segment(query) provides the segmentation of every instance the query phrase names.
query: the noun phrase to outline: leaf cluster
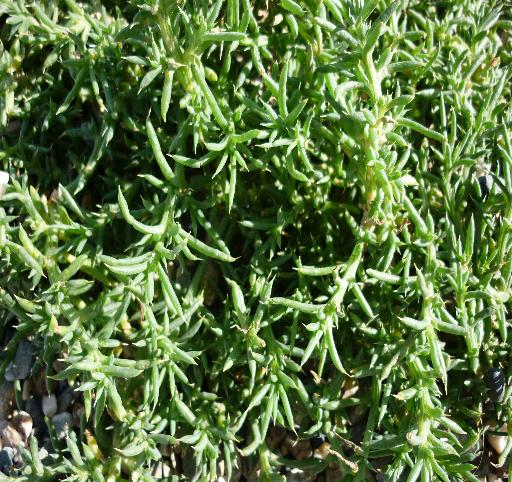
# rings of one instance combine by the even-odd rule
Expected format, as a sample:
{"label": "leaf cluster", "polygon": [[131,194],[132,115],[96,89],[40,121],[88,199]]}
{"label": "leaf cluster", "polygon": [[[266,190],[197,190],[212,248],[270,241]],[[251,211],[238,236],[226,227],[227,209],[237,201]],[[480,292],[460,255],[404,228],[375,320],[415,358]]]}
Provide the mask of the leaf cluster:
{"label": "leaf cluster", "polygon": [[[38,351],[33,373],[43,367],[50,380],[66,380],[84,395],[83,430],[41,462],[34,438],[24,454],[27,464],[20,480],[112,480],[121,474],[132,480],[153,480],[152,467],[170,451],[193,452],[192,480],[215,480],[221,460],[228,480],[237,469],[256,470],[261,480],[278,481],[280,465],[291,465],[269,441],[270,428],[279,427],[302,439],[326,434],[331,450],[327,457],[308,460],[308,468],[317,474],[337,462],[345,480],[364,481],[369,472],[383,472],[385,480],[474,480],[484,431],[511,416],[512,400],[508,389],[497,411],[489,416],[484,376],[488,367],[502,365],[510,379],[509,312],[512,289],[512,144],[511,140],[512,10],[502,2],[475,0],[428,2],[416,0],[288,0],[265,2],[257,0],[46,1],[3,0],[0,4],[0,159],[11,180],[0,198],[0,303],[3,331],[16,327],[0,369],[6,368],[20,340],[30,337]],[[65,360],[66,369],[53,373],[54,360]],[[504,464],[512,447],[512,436],[499,460]],[[177,470],[173,480],[188,478]]]}

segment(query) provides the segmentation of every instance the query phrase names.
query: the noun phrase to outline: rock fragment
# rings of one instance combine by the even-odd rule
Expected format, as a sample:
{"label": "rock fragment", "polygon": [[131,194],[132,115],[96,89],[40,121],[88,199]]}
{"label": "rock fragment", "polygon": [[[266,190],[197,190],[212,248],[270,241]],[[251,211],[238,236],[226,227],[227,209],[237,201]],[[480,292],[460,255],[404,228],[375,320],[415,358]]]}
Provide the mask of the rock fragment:
{"label": "rock fragment", "polygon": [[32,389],[32,384],[31,379],[26,379],[23,384],[22,393],[22,399],[23,401],[27,401],[30,398]]}
{"label": "rock fragment", "polygon": [[63,412],[53,416],[51,419],[58,439],[60,440],[64,439],[71,428],[72,424],[72,415],[68,412]]}
{"label": "rock fragment", "polygon": [[77,428],[80,428],[81,420],[84,409],[83,404],[79,403],[75,403],[74,405],[73,403],[73,414],[72,412],[74,426]]}
{"label": "rock fragment", "polygon": [[[508,435],[499,435],[487,434],[487,438],[490,444],[498,455],[502,453],[507,443],[508,439]],[[503,424],[498,431],[501,432],[507,432],[508,429],[507,424]]]}
{"label": "rock fragment", "polygon": [[33,347],[31,342],[27,340],[22,340],[19,344],[17,348],[14,360],[9,364],[5,372],[5,378],[7,381],[22,380],[26,379],[29,375],[32,367],[32,363]]}
{"label": "rock fragment", "polygon": [[307,459],[311,457],[313,452],[310,443],[309,439],[296,440],[289,436],[286,436],[284,443],[285,447],[292,455],[296,460],[303,460]]}
{"label": "rock fragment", "polygon": [[0,471],[7,473],[12,467],[14,462],[14,449],[11,447],[5,447],[0,450]]}
{"label": "rock fragment", "polygon": [[57,413],[57,408],[58,408],[56,396],[53,393],[49,395],[43,396],[42,401],[42,411],[45,416],[52,417]]}
{"label": "rock fragment", "polygon": [[63,412],[68,410],[72,404],[73,401],[76,394],[75,390],[71,387],[68,387],[59,395],[58,400],[58,412]]}
{"label": "rock fragment", "polygon": [[3,447],[11,447],[16,450],[19,446],[25,444],[21,434],[19,433],[11,423],[4,421],[0,421],[0,438]]}
{"label": "rock fragment", "polygon": [[30,436],[32,432],[33,425],[32,418],[27,412],[23,411],[18,411],[14,416],[11,422],[13,426],[23,438],[25,442],[27,441]]}
{"label": "rock fragment", "polygon": [[47,449],[45,447],[41,447],[39,450],[39,456],[41,460],[42,460],[47,457],[48,457],[49,453]]}
{"label": "rock fragment", "polygon": [[170,466],[165,463],[161,461],[160,461],[155,464],[153,471],[153,476],[158,479],[165,478],[169,477],[171,474],[171,470]]}
{"label": "rock fragment", "polygon": [[8,419],[12,412],[15,405],[15,394],[13,384],[9,382],[5,382],[0,385],[0,420],[4,420]]}
{"label": "rock fragment", "polygon": [[38,397],[34,397],[32,396],[26,401],[25,406],[25,411],[31,416],[33,425],[38,437],[40,437],[45,434],[47,429],[46,424],[44,420],[44,416],[40,407],[41,403],[39,401]]}

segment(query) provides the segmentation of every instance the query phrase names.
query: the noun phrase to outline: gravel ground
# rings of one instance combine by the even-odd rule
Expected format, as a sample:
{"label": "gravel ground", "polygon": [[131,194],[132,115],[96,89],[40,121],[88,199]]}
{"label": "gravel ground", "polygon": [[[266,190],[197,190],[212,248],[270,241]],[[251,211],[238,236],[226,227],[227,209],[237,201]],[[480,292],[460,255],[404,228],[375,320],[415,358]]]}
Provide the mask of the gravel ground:
{"label": "gravel ground", "polygon": [[[13,475],[23,467],[19,446],[28,447],[29,436],[35,436],[38,442],[40,456],[43,461],[54,450],[50,438],[51,432],[58,441],[64,439],[70,430],[79,428],[83,406],[80,393],[76,391],[65,382],[48,379],[44,368],[37,369],[33,364],[33,348],[30,341],[24,340],[19,343],[14,359],[6,368],[3,382],[0,386],[0,471]],[[62,369],[62,363],[55,362],[53,368],[56,373]]]}
{"label": "gravel ground", "polygon": [[[83,407],[81,394],[65,382],[49,379],[44,368],[37,369],[33,364],[33,348],[30,341],[24,339],[18,346],[14,359],[6,368],[3,382],[0,387],[0,469],[4,474],[16,475],[23,467],[19,446],[27,447],[30,435],[36,437],[42,462],[53,450],[52,437],[58,440],[64,439],[69,431],[80,429]],[[330,482],[343,481],[351,463],[332,450],[325,436],[318,435],[309,439],[298,439],[296,435],[285,429],[274,427],[268,431],[267,446],[285,462],[280,468],[280,472],[288,482]],[[195,473],[194,454],[189,448],[178,447],[160,447],[163,455],[162,461],[154,464],[153,474],[156,479],[164,479],[173,474],[182,474],[192,479]],[[498,454],[506,441],[506,437],[494,438],[487,437],[484,451],[479,454],[477,476],[483,482],[496,482],[508,479],[508,465],[497,467]],[[352,442],[345,441],[343,448],[346,455],[350,455],[361,440],[366,420],[366,411],[356,405],[351,413],[352,433],[356,434]],[[260,469],[258,465],[249,466],[247,460],[238,457],[230,482],[255,482],[259,479]],[[372,461],[377,470],[366,473],[366,480],[377,482],[386,481],[378,467],[385,468],[387,461]],[[292,467],[308,460],[322,461],[323,465],[320,473]],[[219,482],[226,482],[224,463],[218,465]],[[52,368],[56,374],[64,368],[62,362],[55,362]]]}

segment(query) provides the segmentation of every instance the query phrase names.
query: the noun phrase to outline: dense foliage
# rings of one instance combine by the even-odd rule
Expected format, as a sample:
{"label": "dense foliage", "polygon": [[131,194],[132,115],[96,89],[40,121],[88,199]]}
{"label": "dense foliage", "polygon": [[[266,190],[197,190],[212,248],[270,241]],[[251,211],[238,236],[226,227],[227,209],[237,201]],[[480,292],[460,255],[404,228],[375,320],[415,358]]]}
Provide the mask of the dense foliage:
{"label": "dense foliage", "polygon": [[[282,480],[281,465],[299,465],[319,474],[330,464],[339,463],[344,479],[360,481],[380,471],[386,480],[472,480],[485,439],[482,434],[511,415],[508,388],[501,404],[489,405],[484,373],[492,366],[508,369],[510,353],[508,333],[512,275],[512,144],[511,140],[512,10],[502,1],[285,0],[270,2],[247,0],[46,1],[0,0],[0,160],[10,179],[0,200],[1,302],[2,331],[16,327],[0,366],[4,372],[22,339],[31,339],[35,348],[34,371],[46,369],[48,386],[63,378],[81,390],[85,408],[82,426],[41,463],[35,439],[24,453],[26,480],[118,480],[120,471],[127,480],[152,480],[151,464],[175,450],[194,453],[194,480],[214,480],[221,460],[228,478],[241,465],[256,469],[261,480]],[[268,441],[269,430],[278,425],[301,439],[326,434],[330,455],[299,462],[285,459]],[[353,412],[362,413],[359,437]],[[55,371],[55,360],[65,360],[65,370]],[[512,447],[510,442],[500,457],[504,464]]]}

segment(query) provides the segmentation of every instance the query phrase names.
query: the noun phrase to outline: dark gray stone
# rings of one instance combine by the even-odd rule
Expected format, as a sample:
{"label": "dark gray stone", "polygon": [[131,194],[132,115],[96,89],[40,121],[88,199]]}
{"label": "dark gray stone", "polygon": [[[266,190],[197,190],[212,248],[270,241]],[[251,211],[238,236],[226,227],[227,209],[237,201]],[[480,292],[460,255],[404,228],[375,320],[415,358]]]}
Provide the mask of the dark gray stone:
{"label": "dark gray stone", "polygon": [[491,399],[495,402],[502,402],[506,386],[506,381],[504,372],[501,368],[493,367],[487,371],[486,378],[487,385],[490,392]]}
{"label": "dark gray stone", "polygon": [[199,470],[199,468],[196,463],[195,456],[193,451],[188,449],[185,454],[182,454],[182,465],[183,475],[189,480],[194,479]]}
{"label": "dark gray stone", "polygon": [[68,412],[63,412],[56,415],[51,418],[57,437],[60,440],[66,437],[66,435],[70,430],[72,426],[72,415]]}
{"label": "dark gray stone", "polygon": [[13,383],[5,382],[0,385],[0,420],[7,420],[11,414],[15,405],[15,395]]}
{"label": "dark gray stone", "polygon": [[21,469],[24,465],[23,459],[20,452],[18,451],[16,451],[14,455],[13,461],[14,465],[14,469],[18,469],[17,470]]}
{"label": "dark gray stone", "polygon": [[52,444],[51,440],[47,439],[43,444],[43,445],[40,449],[39,453],[41,458],[47,457],[47,456],[55,453],[55,449]]}
{"label": "dark gray stone", "polygon": [[75,396],[75,392],[73,388],[72,387],[68,387],[59,395],[58,400],[58,412],[62,412],[67,411],[71,406]]}
{"label": "dark gray stone", "polygon": [[41,409],[41,403],[39,399],[32,396],[32,397],[27,400],[25,404],[25,410],[32,418],[33,426],[37,436],[42,437],[46,433],[47,429],[46,424],[44,420],[44,416]]}
{"label": "dark gray stone", "polygon": [[313,450],[319,448],[327,439],[325,435],[324,434],[320,434],[320,435],[315,436],[310,439],[310,443]]}
{"label": "dark gray stone", "polygon": [[478,178],[478,182],[480,186],[481,194],[482,192],[482,197],[486,197],[489,193],[492,188],[493,182],[493,178],[489,175],[483,175]]}
{"label": "dark gray stone", "polygon": [[33,347],[31,342],[27,340],[22,340],[18,345],[14,360],[9,364],[5,372],[5,378],[7,381],[22,380],[29,376],[32,366]]}
{"label": "dark gray stone", "polygon": [[14,462],[14,458],[15,452],[13,448],[9,447],[6,447],[0,450],[0,470],[3,472],[8,472],[12,467]]}

